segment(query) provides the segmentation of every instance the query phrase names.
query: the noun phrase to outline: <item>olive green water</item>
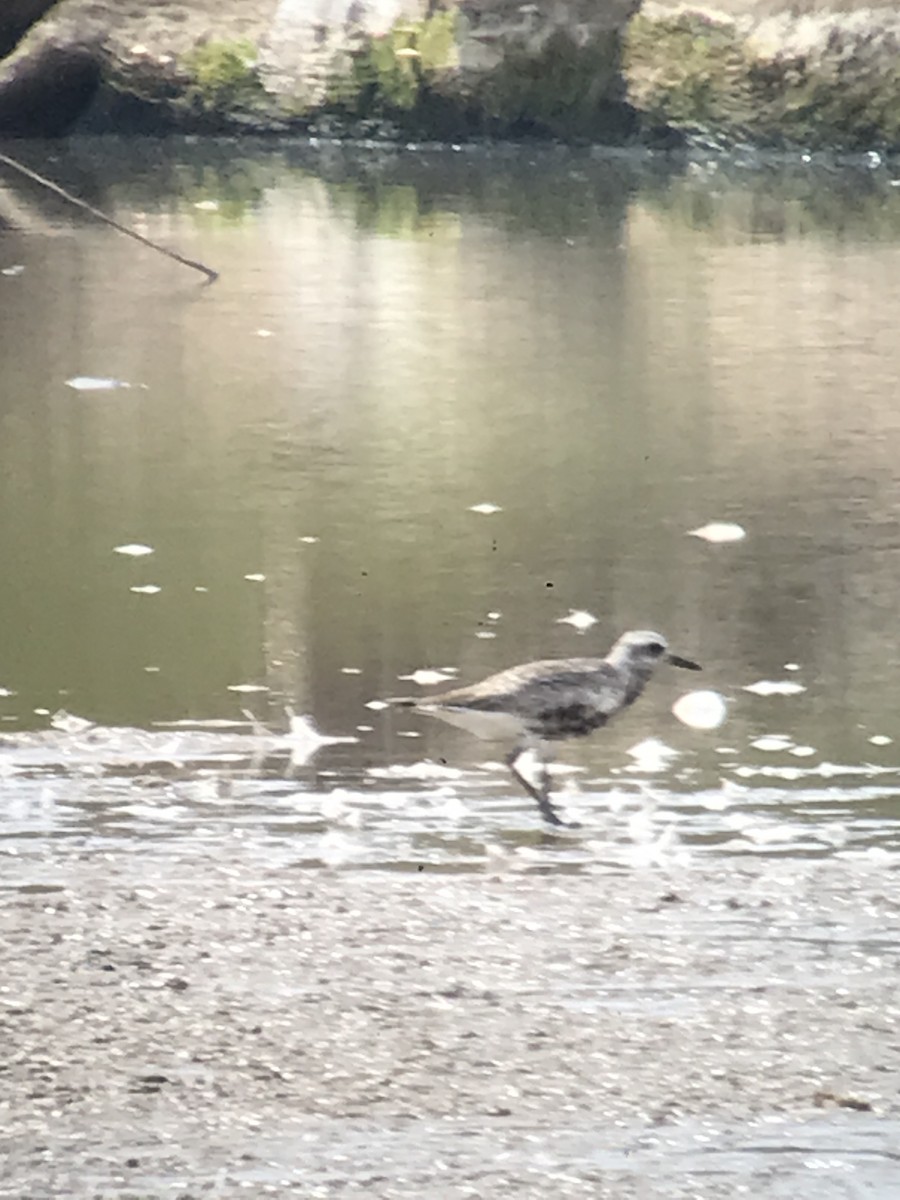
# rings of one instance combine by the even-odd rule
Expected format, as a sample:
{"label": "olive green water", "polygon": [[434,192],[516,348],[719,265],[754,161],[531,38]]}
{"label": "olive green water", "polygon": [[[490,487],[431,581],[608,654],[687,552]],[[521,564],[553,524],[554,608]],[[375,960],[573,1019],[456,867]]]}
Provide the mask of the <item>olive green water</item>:
{"label": "olive green water", "polygon": [[[322,792],[364,784],[391,859],[392,813],[372,793],[404,783],[411,804],[436,791],[427,764],[442,759],[463,791],[475,836],[493,803],[530,824],[530,803],[480,767],[492,754],[459,733],[364,707],[375,697],[424,688],[398,679],[420,668],[448,668],[467,681],[519,660],[601,650],[625,627],[656,627],[706,668],[703,684],[729,697],[729,722],[718,732],[680,727],[668,706],[693,680],[671,671],[618,727],[563,757],[582,770],[582,800],[605,812],[602,789],[630,763],[626,750],[653,735],[680,755],[656,775],[680,805],[710,793],[713,813],[744,787],[801,833],[834,816],[825,848],[853,832],[892,849],[897,841],[900,787],[892,738],[900,696],[893,655],[900,560],[896,520],[900,357],[893,283],[900,258],[900,188],[884,164],[703,164],[527,149],[416,152],[331,146],[77,142],[15,147],[20,156],[135,227],[222,272],[214,286],[4,173],[0,324],[0,595],[2,727],[14,751],[64,761],[73,738],[40,733],[58,709],[99,724],[149,730],[164,722],[257,719],[283,732],[288,705],[328,736],[359,739],[319,751],[291,803],[318,818]],[[712,520],[740,522],[746,539],[714,545],[686,534]],[[719,817],[685,821],[684,836],[730,842]],[[764,697],[741,689],[761,680],[798,683],[805,691]],[[598,621],[585,635],[559,621],[572,610],[588,610]],[[66,383],[84,376],[120,382],[128,388],[77,390]],[[138,559],[114,551],[132,542],[154,550]],[[751,745],[770,734],[787,735],[780,750]],[[134,752],[137,762],[161,755],[154,742]]]}
{"label": "olive green water", "polygon": [[[3,867],[0,1000],[8,1163],[2,1197],[273,1195],[608,1197],[618,1200],[891,1196],[897,1194],[896,871],[900,832],[897,677],[900,186],[884,163],[696,163],[528,149],[418,151],[334,146],[81,142],[14,146],[13,153],[133,227],[221,271],[214,287],[4,172],[0,184],[0,840]],[[429,690],[408,676],[424,668],[464,682],[523,659],[601,651],[625,628],[651,626],[705,667],[703,677],[663,671],[637,706],[595,740],[562,749],[559,789],[582,830],[548,838],[488,747],[425,719],[368,706],[385,695]],[[670,706],[699,680],[728,700],[726,724],[706,731],[679,724]],[[714,520],[741,524],[745,538],[717,545],[688,534]],[[575,609],[597,618],[585,634],[561,620]]]}

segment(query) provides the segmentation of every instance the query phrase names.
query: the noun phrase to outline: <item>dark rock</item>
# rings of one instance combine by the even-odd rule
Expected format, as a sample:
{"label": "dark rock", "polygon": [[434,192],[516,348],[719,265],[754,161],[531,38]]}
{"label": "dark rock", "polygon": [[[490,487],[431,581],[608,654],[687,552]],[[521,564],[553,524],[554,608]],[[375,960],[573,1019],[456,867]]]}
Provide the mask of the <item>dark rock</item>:
{"label": "dark rock", "polygon": [[29,29],[56,4],[58,0],[5,0],[0,9],[0,59],[4,58],[12,51]]}
{"label": "dark rock", "polygon": [[100,82],[101,73],[99,57],[96,48],[88,44],[60,44],[49,42],[41,44],[34,52],[18,57],[0,71],[0,135],[18,137],[54,137],[65,133],[73,126],[94,98]]}

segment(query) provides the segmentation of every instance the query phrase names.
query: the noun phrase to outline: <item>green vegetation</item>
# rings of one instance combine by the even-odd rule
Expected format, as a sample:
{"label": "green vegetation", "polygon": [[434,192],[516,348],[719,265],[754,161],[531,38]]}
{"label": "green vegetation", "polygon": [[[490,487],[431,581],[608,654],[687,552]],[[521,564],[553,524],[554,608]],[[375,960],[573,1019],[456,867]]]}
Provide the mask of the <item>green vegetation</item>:
{"label": "green vegetation", "polygon": [[623,48],[623,71],[628,84],[628,100],[650,121],[730,139],[751,139],[761,144],[856,149],[878,145],[900,147],[900,61],[874,41],[861,29],[842,24],[833,13],[822,14],[820,35],[801,52],[791,50],[789,42],[764,44],[746,36],[728,19],[713,20],[696,13],[682,13],[663,20],[637,15],[628,26]]}
{"label": "green vegetation", "polygon": [[420,21],[399,20],[385,35],[371,38],[363,51],[354,56],[350,73],[337,73],[330,98],[334,106],[360,114],[408,113],[417,107],[430,80],[442,71],[452,68],[457,64],[456,30],[456,14],[454,10],[440,10]]}
{"label": "green vegetation", "polygon": [[734,26],[730,23],[718,23],[694,13],[684,13],[667,20],[655,20],[638,15],[629,24],[624,45],[624,70],[631,83],[630,99],[649,119],[681,127],[703,127],[713,124],[739,125],[749,116],[745,59]]}
{"label": "green vegetation", "polygon": [[191,80],[185,96],[191,107],[205,113],[225,116],[237,110],[251,110],[259,106],[265,95],[257,71],[257,49],[250,41],[216,42],[210,41],[199,46],[181,63]]}
{"label": "green vegetation", "polygon": [[481,111],[485,125],[504,132],[526,125],[559,136],[595,136],[599,128],[610,127],[611,108],[621,97],[619,35],[614,31],[599,34],[586,44],[579,44],[562,28],[551,35],[537,55],[524,44],[508,47],[502,62],[479,83],[474,94],[465,96],[456,88],[452,99],[443,94],[440,77],[458,67],[456,10],[442,10],[421,21],[398,21],[387,34],[369,40],[364,50],[354,56],[350,72],[336,73],[329,106],[357,116],[424,117],[425,126],[437,127],[436,108],[443,104],[445,117],[449,109]]}

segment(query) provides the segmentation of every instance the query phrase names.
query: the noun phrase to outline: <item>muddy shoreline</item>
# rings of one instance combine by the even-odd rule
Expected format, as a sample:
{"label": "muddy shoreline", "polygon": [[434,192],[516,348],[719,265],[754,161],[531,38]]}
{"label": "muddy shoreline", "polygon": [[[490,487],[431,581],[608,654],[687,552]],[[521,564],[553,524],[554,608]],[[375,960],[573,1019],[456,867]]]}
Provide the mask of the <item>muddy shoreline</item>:
{"label": "muddy shoreline", "polygon": [[852,860],[698,859],[673,874],[604,870],[582,875],[543,874],[538,847],[530,871],[448,874],[258,868],[244,861],[238,843],[224,852],[55,852],[32,871],[29,885],[2,894],[1,936],[3,1197],[324,1196],[724,1197],[739,1194],[829,1197],[830,1171],[808,1168],[820,1145],[877,1195],[888,1196],[900,1173],[900,1043],[897,1037],[896,972],[900,877],[864,855]]}

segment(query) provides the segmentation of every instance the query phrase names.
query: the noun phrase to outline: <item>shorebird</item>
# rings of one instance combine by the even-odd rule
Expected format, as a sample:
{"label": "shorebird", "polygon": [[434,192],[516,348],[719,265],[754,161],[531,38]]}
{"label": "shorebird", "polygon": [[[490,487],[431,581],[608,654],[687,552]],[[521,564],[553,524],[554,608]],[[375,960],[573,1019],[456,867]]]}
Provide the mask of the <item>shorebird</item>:
{"label": "shorebird", "polygon": [[[514,742],[504,761],[514,777],[536,801],[543,819],[554,826],[565,825],[550,800],[549,742],[590,735],[638,698],[656,667],[662,662],[690,670],[701,670],[698,664],[669,652],[665,637],[653,631],[628,631],[618,639],[604,658],[584,657],[537,661],[511,667],[468,687],[462,687],[420,699],[403,697],[391,699],[390,703],[438,717],[485,740]],[[539,762],[538,783],[533,783],[517,768],[519,758],[530,749]]]}

